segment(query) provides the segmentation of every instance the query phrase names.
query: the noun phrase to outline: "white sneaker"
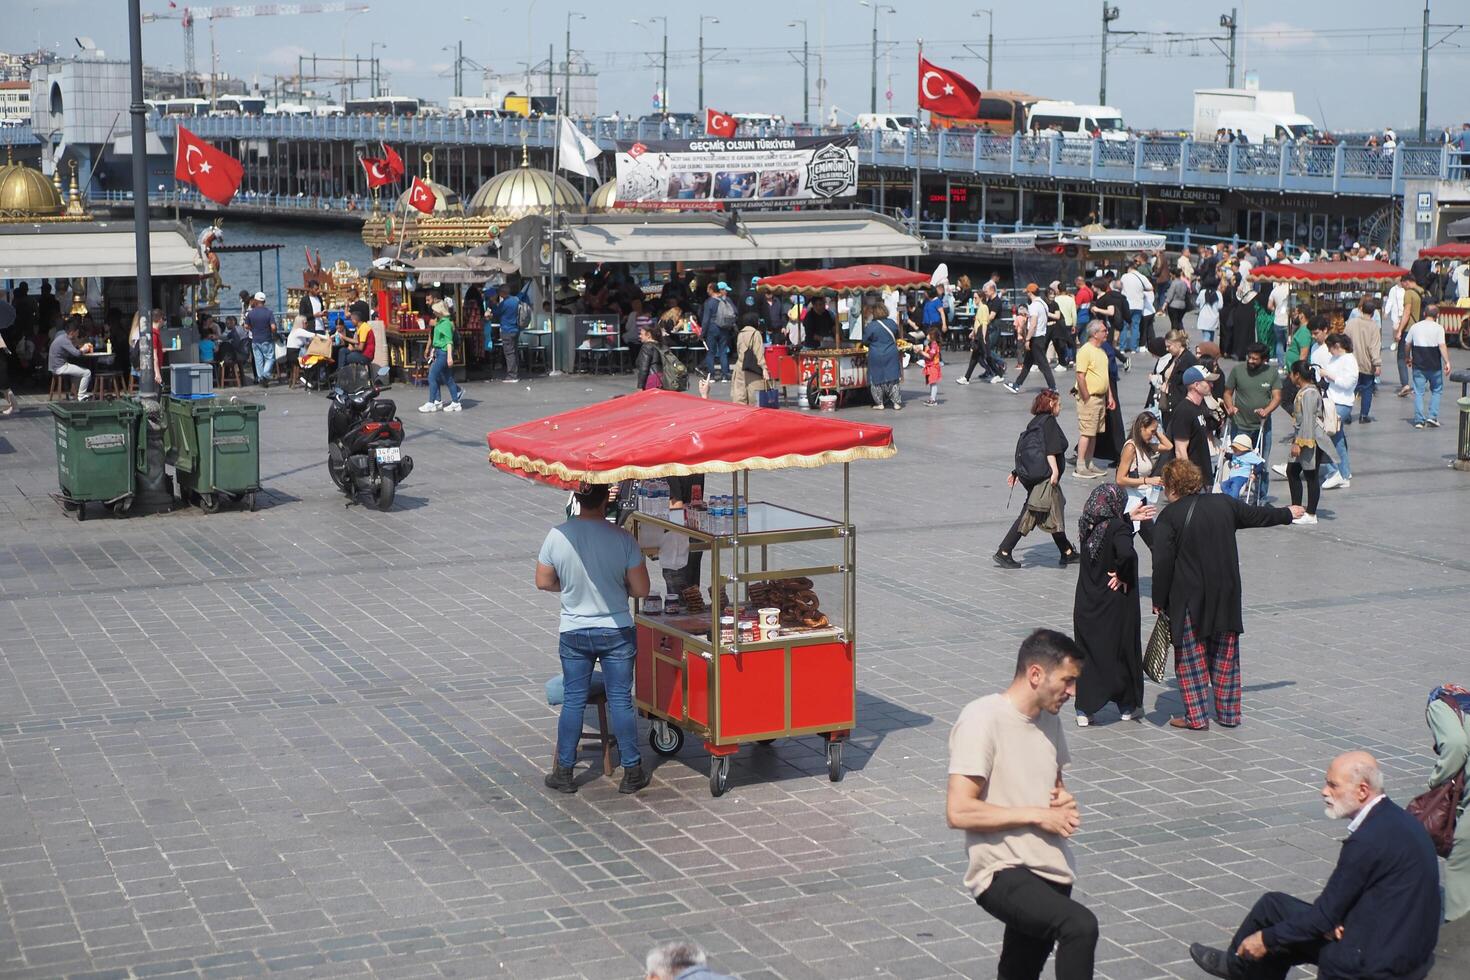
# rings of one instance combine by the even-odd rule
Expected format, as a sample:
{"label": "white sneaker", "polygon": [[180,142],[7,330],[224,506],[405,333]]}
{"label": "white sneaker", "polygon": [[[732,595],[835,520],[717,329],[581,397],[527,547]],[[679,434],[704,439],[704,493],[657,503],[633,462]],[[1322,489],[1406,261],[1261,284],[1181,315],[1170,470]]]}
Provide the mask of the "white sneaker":
{"label": "white sneaker", "polygon": [[999,384],[1004,383],[1004,378],[999,375],[991,375],[989,379],[989,383],[994,384]]}
{"label": "white sneaker", "polygon": [[1315,515],[1309,514],[1304,514],[1300,517],[1295,518],[1291,521],[1295,525],[1302,525],[1310,526],[1318,524],[1318,519]]}
{"label": "white sneaker", "polygon": [[460,400],[456,399],[447,404],[442,406],[442,410],[446,412],[460,412],[464,409]]}
{"label": "white sneaker", "polygon": [[1102,473],[1089,470],[1074,469],[1072,474],[1075,479],[1084,480],[1088,480],[1095,479],[1103,475]]}
{"label": "white sneaker", "polygon": [[1077,727],[1082,728],[1088,727],[1090,724],[1090,720],[1088,716],[1080,712],[1076,713],[1076,721]]}
{"label": "white sneaker", "polygon": [[1124,711],[1120,713],[1120,721],[1132,721],[1142,717],[1143,713],[1142,709],[1137,709],[1133,711]]}
{"label": "white sneaker", "polygon": [[970,383],[969,379],[964,377],[956,378],[956,383],[960,385],[969,385]]}
{"label": "white sneaker", "polygon": [[418,407],[418,411],[422,413],[428,413],[440,411],[442,407],[440,403],[436,401],[429,401]]}
{"label": "white sneaker", "polygon": [[1349,485],[1348,481],[1343,479],[1340,473],[1335,473],[1322,482],[1321,489],[1325,490],[1342,488]]}
{"label": "white sneaker", "polygon": [[1283,464],[1276,464],[1271,467],[1271,471],[1283,477],[1287,476],[1287,464],[1281,463]]}

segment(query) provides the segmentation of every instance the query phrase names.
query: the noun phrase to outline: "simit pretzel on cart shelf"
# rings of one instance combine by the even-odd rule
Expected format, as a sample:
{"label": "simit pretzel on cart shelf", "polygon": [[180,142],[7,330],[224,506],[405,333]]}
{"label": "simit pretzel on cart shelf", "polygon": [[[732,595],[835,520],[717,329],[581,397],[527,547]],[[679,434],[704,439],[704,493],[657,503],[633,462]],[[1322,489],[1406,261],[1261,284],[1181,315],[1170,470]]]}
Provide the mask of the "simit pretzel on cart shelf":
{"label": "simit pretzel on cart shelf", "polygon": [[[634,702],[651,723],[650,744],[662,756],[679,754],[686,730],[699,736],[710,756],[709,783],[712,795],[721,796],[729,786],[730,758],[746,743],[768,744],[780,738],[818,736],[823,740],[829,780],[842,779],[841,746],[856,724],[856,530],[849,518],[850,462],[895,455],[891,429],[885,426],[711,401],[675,392],[652,389],[493,432],[488,439],[493,467],[558,487],[703,474],[729,474],[732,497],[747,504],[738,520],[715,531],[685,515],[674,517],[634,512],[626,519],[635,536],[677,534],[688,537],[690,549],[708,553],[708,582],[714,592],[681,595],[682,615],[650,615],[638,606]],[[842,518],[826,518],[750,497],[750,471],[815,467],[843,463]],[[780,610],[779,628],[761,636],[757,616],[772,608]]]}

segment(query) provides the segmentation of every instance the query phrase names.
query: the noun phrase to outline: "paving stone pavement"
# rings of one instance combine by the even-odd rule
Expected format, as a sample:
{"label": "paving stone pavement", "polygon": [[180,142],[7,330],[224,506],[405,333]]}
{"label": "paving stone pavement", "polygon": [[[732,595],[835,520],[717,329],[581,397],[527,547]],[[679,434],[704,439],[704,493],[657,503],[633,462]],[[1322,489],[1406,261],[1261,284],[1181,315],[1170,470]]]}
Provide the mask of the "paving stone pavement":
{"label": "paving stone pavement", "polygon": [[[1014,511],[1003,481],[1030,398],[946,381],[941,408],[921,407],[916,373],[903,414],[848,410],[845,417],[894,425],[900,456],[852,467],[859,529],[860,708],[843,783],[828,783],[818,741],[805,738],[739,753],[725,798],[708,796],[705,754],[694,739],[634,798],[582,767],[575,797],[543,789],[556,723],[541,686],[557,669],[555,599],[532,588],[533,554],[563,505],[563,495],[489,470],[486,431],[626,390],[626,379],[561,378],[518,385],[471,383],[462,415],[417,415],[417,390],[396,389],[417,466],[391,513],[344,507],[323,467],[324,398],[304,392],[243,392],[264,402],[261,511],[76,521],[56,506],[51,416],[34,400],[0,429],[0,977],[323,976],[635,977],[650,944],[682,936],[702,942],[719,968],[747,979],[993,976],[1001,931],[961,890],[962,841],[942,820],[947,731],[964,702],[1004,686],[1019,639],[1039,624],[1070,630],[1075,571],[1058,569],[1050,541],[1033,535],[1016,552],[1026,567],[1002,572],[988,560]],[[1320,526],[1243,532],[1245,725],[1194,736],[1159,727],[1180,704],[1176,688],[1149,684],[1147,722],[1069,729],[1072,787],[1083,805],[1079,893],[1102,921],[1098,974],[1111,980],[1197,975],[1186,954],[1189,940],[1223,941],[1255,896],[1270,888],[1315,895],[1345,828],[1323,818],[1315,793],[1328,758],[1352,746],[1378,754],[1396,799],[1418,793],[1431,761],[1422,705],[1429,686],[1464,673],[1464,610],[1470,594],[1470,476],[1449,470],[1454,431],[1413,431],[1406,401],[1382,398],[1380,424],[1352,427],[1353,487],[1324,495]],[[754,476],[756,496],[832,513],[841,506],[836,468]],[[1125,404],[1142,402],[1138,371],[1124,378]],[[1072,517],[1091,486],[1067,479]]]}

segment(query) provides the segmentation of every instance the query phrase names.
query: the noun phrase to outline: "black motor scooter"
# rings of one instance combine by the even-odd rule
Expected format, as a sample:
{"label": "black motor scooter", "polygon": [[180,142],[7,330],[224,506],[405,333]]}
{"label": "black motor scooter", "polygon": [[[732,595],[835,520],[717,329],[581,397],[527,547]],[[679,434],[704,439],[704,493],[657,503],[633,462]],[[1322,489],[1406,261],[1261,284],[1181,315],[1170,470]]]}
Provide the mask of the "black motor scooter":
{"label": "black motor scooter", "polygon": [[328,468],[333,481],[349,498],[349,507],[361,494],[370,496],[380,511],[391,509],[397,486],[412,472],[413,460],[401,451],[403,428],[393,401],[379,398],[379,390],[365,365],[349,364],[338,370],[334,376],[328,420]]}

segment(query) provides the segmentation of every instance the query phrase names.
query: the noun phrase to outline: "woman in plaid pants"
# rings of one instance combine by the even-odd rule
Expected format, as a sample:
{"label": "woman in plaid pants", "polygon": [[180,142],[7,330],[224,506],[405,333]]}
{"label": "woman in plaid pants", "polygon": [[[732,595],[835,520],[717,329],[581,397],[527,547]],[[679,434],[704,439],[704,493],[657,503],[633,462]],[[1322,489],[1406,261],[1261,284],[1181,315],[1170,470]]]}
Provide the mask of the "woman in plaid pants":
{"label": "woman in plaid pants", "polygon": [[1213,693],[1216,721],[1233,728],[1242,720],[1238,636],[1243,632],[1239,564],[1235,535],[1240,528],[1288,525],[1305,511],[1299,506],[1283,507],[1251,506],[1227,495],[1203,492],[1203,475],[1197,466],[1185,458],[1166,463],[1162,472],[1165,495],[1170,503],[1156,520],[1153,547],[1153,600],[1155,612],[1166,612],[1173,634],[1176,670],[1185,706],[1185,716],[1170,718],[1172,727],[1193,730],[1207,730],[1206,700]]}

